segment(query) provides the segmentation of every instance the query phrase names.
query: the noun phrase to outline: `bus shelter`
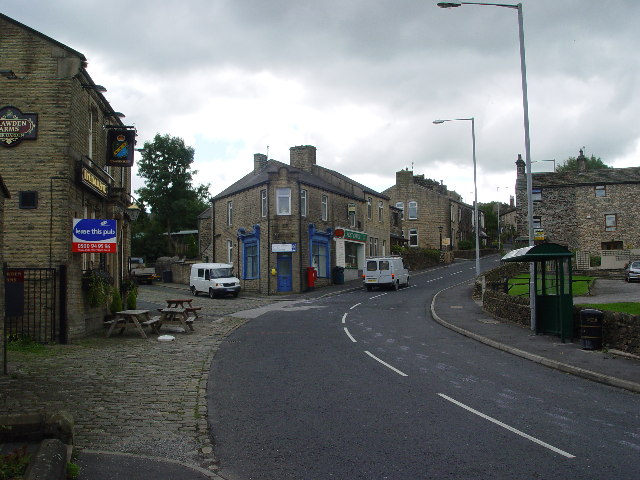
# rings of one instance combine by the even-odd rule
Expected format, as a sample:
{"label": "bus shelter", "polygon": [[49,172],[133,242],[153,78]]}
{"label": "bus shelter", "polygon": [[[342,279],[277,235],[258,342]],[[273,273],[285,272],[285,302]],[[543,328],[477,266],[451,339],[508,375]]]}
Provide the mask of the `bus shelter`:
{"label": "bus shelter", "polygon": [[535,304],[535,333],[553,334],[559,335],[562,341],[573,336],[572,261],[573,254],[566,247],[553,243],[544,243],[538,245],[524,247],[510,252],[501,259],[505,262],[533,262],[534,266]]}

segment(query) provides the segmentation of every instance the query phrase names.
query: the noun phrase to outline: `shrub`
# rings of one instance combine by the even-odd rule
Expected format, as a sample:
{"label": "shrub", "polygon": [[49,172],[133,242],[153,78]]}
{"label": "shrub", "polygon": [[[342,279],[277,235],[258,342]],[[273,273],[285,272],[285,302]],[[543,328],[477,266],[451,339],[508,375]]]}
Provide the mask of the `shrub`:
{"label": "shrub", "polygon": [[111,296],[110,309],[111,315],[123,310],[123,305],[122,298],[120,292],[117,288],[113,287],[111,290]]}

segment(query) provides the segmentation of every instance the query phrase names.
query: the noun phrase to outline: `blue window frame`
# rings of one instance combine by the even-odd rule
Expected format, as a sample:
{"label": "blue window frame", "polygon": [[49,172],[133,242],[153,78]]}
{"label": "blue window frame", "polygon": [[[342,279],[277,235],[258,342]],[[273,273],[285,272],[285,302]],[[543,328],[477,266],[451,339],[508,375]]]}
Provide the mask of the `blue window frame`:
{"label": "blue window frame", "polygon": [[324,231],[317,231],[314,224],[309,224],[309,265],[314,267],[316,269],[318,277],[326,278],[330,276],[330,261],[331,257],[330,246],[331,245],[330,241],[333,235],[331,227]]}
{"label": "blue window frame", "polygon": [[260,225],[253,225],[253,232],[248,233],[242,228],[238,230],[238,238],[242,245],[242,279],[255,279],[260,278]]}

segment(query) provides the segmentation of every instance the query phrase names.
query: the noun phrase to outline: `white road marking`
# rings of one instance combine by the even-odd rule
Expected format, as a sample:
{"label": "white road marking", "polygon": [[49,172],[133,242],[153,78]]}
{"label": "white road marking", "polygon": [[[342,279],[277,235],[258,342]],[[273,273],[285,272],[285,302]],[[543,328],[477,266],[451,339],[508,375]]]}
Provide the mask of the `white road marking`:
{"label": "white road marking", "polygon": [[370,298],[370,300],[373,299],[386,295],[387,295],[387,293],[384,293],[377,295]]}
{"label": "white road marking", "polygon": [[345,313],[342,318],[342,322],[343,324],[346,323],[346,318],[348,314],[349,313]]}
{"label": "white road marking", "polygon": [[365,351],[365,353],[375,360],[402,376],[408,376],[408,375],[399,370],[385,362],[380,359],[368,351]]}
{"label": "white road marking", "polygon": [[489,421],[523,437],[529,440],[568,458],[575,458],[575,456],[557,448],[538,439],[505,424],[465,405],[439,392],[438,395],[447,400]]}
{"label": "white road marking", "polygon": [[351,340],[352,342],[357,343],[357,342],[353,336],[350,333],[347,328],[348,327],[344,327],[344,330],[346,334]]}
{"label": "white road marking", "polygon": [[355,308],[360,305],[361,305],[361,301],[360,303],[358,303],[350,307],[351,310]]}

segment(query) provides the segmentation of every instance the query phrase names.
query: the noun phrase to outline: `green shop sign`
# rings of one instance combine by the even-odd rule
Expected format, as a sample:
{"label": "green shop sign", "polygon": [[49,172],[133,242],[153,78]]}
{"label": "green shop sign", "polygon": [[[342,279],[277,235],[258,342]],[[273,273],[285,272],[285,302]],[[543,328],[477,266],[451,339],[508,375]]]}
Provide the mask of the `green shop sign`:
{"label": "green shop sign", "polygon": [[359,232],[347,230],[345,228],[344,233],[344,239],[346,240],[355,241],[359,242],[366,243],[367,239],[367,235],[368,234]]}

